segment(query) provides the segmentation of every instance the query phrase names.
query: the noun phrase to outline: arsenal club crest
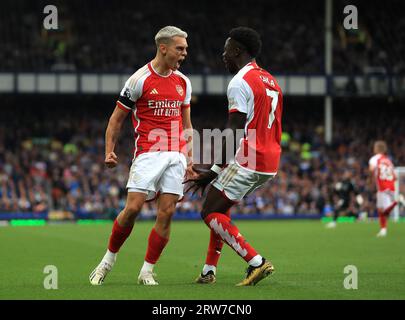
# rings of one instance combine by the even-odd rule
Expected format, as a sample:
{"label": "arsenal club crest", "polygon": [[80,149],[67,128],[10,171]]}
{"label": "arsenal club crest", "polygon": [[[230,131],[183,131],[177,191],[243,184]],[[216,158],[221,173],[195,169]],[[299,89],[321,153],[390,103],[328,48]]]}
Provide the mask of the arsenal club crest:
{"label": "arsenal club crest", "polygon": [[179,96],[183,96],[184,92],[184,91],[181,85],[176,85],[176,88],[177,92],[181,95]]}

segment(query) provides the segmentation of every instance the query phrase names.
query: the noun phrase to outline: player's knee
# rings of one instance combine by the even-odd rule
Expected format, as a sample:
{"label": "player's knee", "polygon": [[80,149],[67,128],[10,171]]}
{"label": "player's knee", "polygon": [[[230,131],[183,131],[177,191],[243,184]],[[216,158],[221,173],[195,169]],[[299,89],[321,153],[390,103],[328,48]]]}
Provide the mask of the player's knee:
{"label": "player's knee", "polygon": [[175,205],[171,205],[167,206],[158,208],[157,217],[158,215],[159,220],[166,221],[170,221],[171,218],[175,211]]}
{"label": "player's knee", "polygon": [[127,204],[124,210],[126,216],[130,218],[131,217],[135,218],[140,212],[142,208],[142,204],[136,203],[138,202],[134,202],[132,203],[127,203]]}
{"label": "player's knee", "polygon": [[164,230],[168,230],[170,227],[172,217],[175,211],[175,207],[172,208],[160,209],[159,208],[156,221],[156,225],[161,229]]}

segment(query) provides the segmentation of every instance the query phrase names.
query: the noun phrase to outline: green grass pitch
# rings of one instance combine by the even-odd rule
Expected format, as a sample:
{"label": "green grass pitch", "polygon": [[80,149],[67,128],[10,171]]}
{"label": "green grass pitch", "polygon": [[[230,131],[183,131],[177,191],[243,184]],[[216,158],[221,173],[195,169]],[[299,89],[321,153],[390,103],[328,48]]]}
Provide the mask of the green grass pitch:
{"label": "green grass pitch", "polygon": [[[160,286],[146,287],[136,284],[137,275],[143,262],[148,235],[153,223],[140,221],[135,227],[132,234],[123,247],[114,268],[102,286],[91,286],[87,277],[104,254],[112,224],[92,225],[52,225],[32,227],[0,227],[0,299],[194,299],[244,299],[405,299],[405,223],[390,224],[388,238],[376,238],[378,223],[342,223],[334,230],[327,230],[320,221],[237,221],[240,230],[251,244],[263,255],[271,260],[277,271],[254,287],[234,287],[244,276],[245,262],[225,245],[218,268],[217,283],[213,285],[197,285],[192,282],[200,271],[204,261],[209,235],[209,229],[200,221],[173,221],[171,239],[155,269]],[[45,290],[43,284],[46,275],[43,271],[46,265],[55,265],[58,269],[58,290]],[[346,290],[343,285],[346,265],[355,265],[358,270],[358,290]]]}

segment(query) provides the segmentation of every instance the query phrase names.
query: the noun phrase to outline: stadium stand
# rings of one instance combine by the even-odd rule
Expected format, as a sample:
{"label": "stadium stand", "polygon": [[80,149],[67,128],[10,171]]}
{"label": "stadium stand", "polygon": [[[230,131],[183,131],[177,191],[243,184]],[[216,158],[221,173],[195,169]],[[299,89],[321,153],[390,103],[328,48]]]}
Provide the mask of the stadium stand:
{"label": "stadium stand", "polygon": [[[122,1],[53,1],[58,8],[60,29],[47,31],[42,28],[43,9],[47,2],[43,1],[7,1],[1,2],[0,19],[0,34],[2,41],[0,49],[0,71],[52,71],[131,72],[145,63],[155,52],[153,37],[157,28],[175,22],[189,33],[189,58],[182,68],[185,73],[223,73],[223,66],[220,58],[222,51],[224,35],[235,25],[248,25],[258,30],[265,39],[259,63],[274,73],[324,73],[324,37],[323,32],[324,10],[323,1],[304,2],[300,1],[255,1],[256,10],[251,10],[252,3],[235,0],[216,2],[214,6],[208,1],[190,3],[184,0],[173,1],[169,4],[162,1],[159,6],[156,2]],[[355,32],[342,30],[340,21],[334,21],[334,71],[338,73],[349,72],[358,73],[369,72],[404,73],[405,40],[404,42],[405,26],[401,10],[395,9],[401,6],[401,0],[393,0],[386,3],[359,0],[355,1],[335,1],[334,16],[343,18],[343,7],[348,4],[356,5],[361,13],[359,29]],[[7,12],[20,12],[21,16],[11,15]]]}

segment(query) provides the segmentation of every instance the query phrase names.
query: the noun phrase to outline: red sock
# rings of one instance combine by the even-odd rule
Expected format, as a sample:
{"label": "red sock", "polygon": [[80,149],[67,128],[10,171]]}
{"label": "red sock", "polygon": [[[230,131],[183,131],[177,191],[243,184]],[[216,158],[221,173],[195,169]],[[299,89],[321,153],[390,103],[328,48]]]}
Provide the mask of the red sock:
{"label": "red sock", "polygon": [[[216,231],[211,230],[210,233],[210,239],[205,264],[210,265],[217,266],[218,260],[219,260],[222,249],[224,243],[219,235],[214,232]],[[229,210],[225,213],[227,217],[230,217],[230,210]]]}
{"label": "red sock", "polygon": [[397,201],[394,201],[390,206],[385,209],[383,213],[385,216],[389,216],[390,213],[397,204]]}
{"label": "red sock", "polygon": [[378,210],[379,220],[380,225],[381,229],[384,228],[386,228],[387,220],[387,218],[382,210]]}
{"label": "red sock", "polygon": [[212,230],[221,237],[224,242],[225,242],[237,253],[248,263],[257,253],[247,242],[239,232],[238,228],[232,223],[230,218],[224,214],[215,212],[208,215],[204,220],[205,222],[210,228]]}
{"label": "red sock", "polygon": [[123,227],[119,225],[117,219],[114,222],[111,235],[110,235],[108,247],[109,251],[114,252],[112,253],[117,253],[122,245],[128,237],[130,234],[133,228],[133,226],[127,227]]}
{"label": "red sock", "polygon": [[151,264],[155,264],[159,258],[162,252],[169,240],[168,238],[164,238],[159,235],[156,231],[154,227],[149,235],[148,242],[148,246],[147,251],[145,257],[145,261]]}

